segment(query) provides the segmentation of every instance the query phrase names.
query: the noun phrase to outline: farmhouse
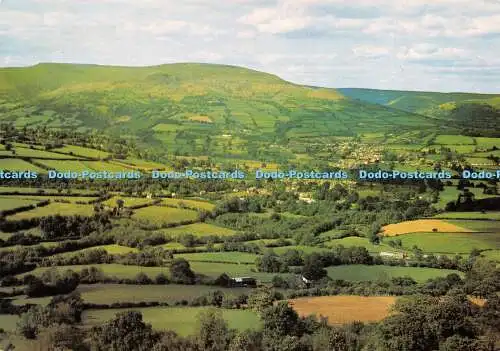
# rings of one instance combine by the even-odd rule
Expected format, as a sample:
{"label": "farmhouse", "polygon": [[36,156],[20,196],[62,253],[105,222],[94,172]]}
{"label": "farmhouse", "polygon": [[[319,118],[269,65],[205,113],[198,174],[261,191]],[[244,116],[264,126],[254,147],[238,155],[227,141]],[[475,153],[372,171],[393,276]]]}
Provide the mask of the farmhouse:
{"label": "farmhouse", "polygon": [[257,282],[256,279],[249,277],[234,277],[236,278],[231,278],[231,286],[236,287],[255,287],[257,286]]}

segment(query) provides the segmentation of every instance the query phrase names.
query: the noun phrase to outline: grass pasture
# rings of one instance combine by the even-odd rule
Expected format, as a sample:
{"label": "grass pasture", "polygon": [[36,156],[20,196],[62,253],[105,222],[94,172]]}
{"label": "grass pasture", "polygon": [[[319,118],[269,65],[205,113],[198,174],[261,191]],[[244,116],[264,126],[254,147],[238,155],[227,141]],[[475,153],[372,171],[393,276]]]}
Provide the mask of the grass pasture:
{"label": "grass pasture", "polygon": [[341,245],[345,247],[359,246],[364,247],[371,253],[388,252],[396,251],[389,246],[382,243],[378,245],[375,245],[369,242],[368,238],[358,237],[346,237],[344,238],[331,240],[325,243],[325,246],[332,247]]}
{"label": "grass pasture", "polygon": [[382,234],[385,236],[396,236],[409,233],[418,232],[431,232],[437,229],[437,232],[471,232],[472,230],[458,226],[443,220],[427,219],[422,219],[418,220],[408,221],[387,225],[382,228]]}
{"label": "grass pasture", "polygon": [[46,151],[36,149],[24,148],[16,147],[15,152],[16,150],[16,156],[23,157],[35,158],[58,159],[75,159],[77,158],[73,156],[68,154],[69,155],[62,154]]}
{"label": "grass pasture", "polygon": [[138,206],[152,203],[153,201],[154,200],[145,198],[125,197],[121,197],[117,196],[109,199],[103,202],[104,205],[107,206],[113,207],[117,206],[117,201],[120,199],[124,201],[124,207]]}
{"label": "grass pasture", "polygon": [[25,206],[26,206],[38,203],[39,202],[29,199],[25,199],[13,197],[0,197],[0,211],[10,210]]}
{"label": "grass pasture", "polygon": [[479,147],[488,148],[492,148],[495,146],[500,147],[500,139],[498,138],[478,137],[475,138],[477,144]]}
{"label": "grass pasture", "polygon": [[93,171],[91,168],[81,161],[77,161],[55,160],[43,160],[37,159],[36,162],[42,165],[51,170],[54,170],[62,172],[70,171],[74,172]]}
{"label": "grass pasture", "polygon": [[184,199],[167,198],[162,200],[162,204],[163,203],[167,205],[180,207],[180,208],[184,207],[189,208],[200,209],[208,211],[212,211],[215,207],[215,205],[209,202]]}
{"label": "grass pasture", "polygon": [[458,226],[472,230],[476,232],[500,232],[500,221],[476,220],[447,220],[447,222]]}
{"label": "grass pasture", "polygon": [[31,210],[18,213],[8,217],[9,220],[17,220],[28,219],[53,215],[59,214],[65,216],[79,215],[84,216],[92,216],[94,212],[92,205],[85,205],[61,203],[57,203],[53,202],[46,206],[36,208]]}
{"label": "grass pasture", "polygon": [[360,296],[321,296],[319,297],[308,297],[289,300],[289,304],[299,315],[304,317],[312,315],[327,317],[329,324],[334,325],[350,323],[355,321],[370,322],[381,320],[389,315],[390,309],[397,299],[391,296],[372,296],[368,297]]}
{"label": "grass pasture", "polygon": [[0,164],[2,169],[12,171],[31,171],[41,173],[45,172],[45,170],[41,168],[30,163],[20,159],[10,158],[2,158],[4,159],[0,159]]}
{"label": "grass pasture", "polygon": [[67,146],[53,150],[55,151],[66,154],[80,156],[88,158],[97,158],[101,159],[110,156],[110,153],[103,151],[79,146],[71,145],[65,145]]}
{"label": "grass pasture", "polygon": [[230,263],[237,264],[242,263],[253,264],[259,256],[255,254],[240,252],[202,252],[198,253],[193,253],[177,254],[173,257],[181,257],[191,262],[213,262]]}
{"label": "grass pasture", "polygon": [[183,300],[189,301],[202,295],[218,290],[230,296],[235,296],[251,291],[247,288],[237,288],[227,289],[214,286],[202,285],[190,286],[173,284],[163,285],[134,285],[112,284],[93,284],[91,285],[80,285],[77,290],[85,301],[89,303],[104,304],[110,304],[120,302],[147,302],[158,301],[170,303],[174,303]]}
{"label": "grass pasture", "polygon": [[230,236],[236,233],[234,230],[222,227],[207,223],[196,223],[192,224],[180,226],[173,228],[169,228],[161,230],[165,234],[173,237],[177,237],[181,235],[190,234],[200,237],[213,235],[218,236]]}
{"label": "grass pasture", "polygon": [[115,244],[111,244],[109,245],[103,245],[95,246],[76,251],[74,251],[61,254],[64,255],[73,255],[77,253],[86,251],[90,250],[101,249],[105,250],[108,254],[114,255],[118,255],[130,253],[136,253],[140,251],[136,248],[133,248],[125,246]]}
{"label": "grass pasture", "polygon": [[481,255],[489,259],[500,263],[500,250],[490,250],[486,251],[483,251]]}
{"label": "grass pasture", "polygon": [[485,250],[500,249],[500,233],[437,233],[429,232],[427,233],[416,233],[406,234],[399,237],[401,239],[403,247],[410,250],[415,245],[427,253],[438,253],[455,254],[457,253],[468,254],[473,248],[481,250]]}
{"label": "grass pasture", "polygon": [[1,316],[0,314],[0,329],[2,329],[8,332],[13,332],[16,330],[17,322],[19,321],[20,317],[17,315],[2,314]]}
{"label": "grass pasture", "polygon": [[452,273],[460,273],[458,271],[452,270],[430,268],[414,267],[387,266],[381,265],[341,265],[328,267],[326,269],[330,278],[335,280],[358,281],[367,281],[380,280],[384,281],[396,277],[401,277],[408,276],[419,282],[424,282],[431,278],[442,277]]}
{"label": "grass pasture", "polygon": [[491,211],[493,212],[445,212],[434,216],[433,218],[452,219],[474,219],[495,220],[500,221],[500,212]]}
{"label": "grass pasture", "polygon": [[185,221],[193,221],[198,219],[198,212],[192,210],[175,208],[156,206],[148,206],[150,207],[141,208],[134,211],[132,218],[145,221],[152,223],[156,225],[163,225],[175,223],[179,223]]}
{"label": "grass pasture", "polygon": [[437,144],[444,145],[469,145],[474,144],[474,139],[471,137],[460,135],[438,135],[435,140],[436,145]]}
{"label": "grass pasture", "polygon": [[194,272],[210,277],[215,278],[219,277],[223,273],[225,273],[232,277],[252,277],[263,283],[269,283],[275,275],[279,275],[286,276],[286,274],[270,273],[260,272],[256,272],[253,265],[241,264],[215,263],[211,262],[190,262],[190,266]]}
{"label": "grass pasture", "polygon": [[[444,209],[448,202],[452,201],[456,201],[458,197],[462,192],[455,187],[449,186],[445,186],[443,191],[439,192],[439,200],[435,207],[440,209]],[[497,197],[499,195],[491,195],[482,193],[482,189],[476,188],[469,188],[469,191],[473,192],[475,200],[480,199],[493,197]]]}
{"label": "grass pasture", "polygon": [[[136,285],[114,284],[80,284],[76,290],[76,292],[80,293],[83,300],[88,303],[99,304],[110,304],[124,302],[130,302],[134,303],[145,302],[165,302],[171,304],[184,300],[190,301],[200,296],[217,290],[221,291],[229,296],[237,296],[241,294],[249,294],[250,288],[221,288],[216,286],[200,285],[193,286],[172,284],[164,285]],[[45,305],[49,303],[52,297],[34,298],[27,298],[23,296],[14,300],[14,305],[33,304],[40,304]]]}
{"label": "grass pasture", "polygon": [[33,274],[37,276],[41,275],[44,272],[51,269],[55,269],[58,271],[63,272],[67,270],[72,270],[79,273],[83,268],[95,267],[101,270],[106,276],[113,276],[122,279],[132,279],[139,273],[144,273],[153,279],[158,274],[162,273],[169,277],[169,267],[144,267],[128,265],[114,264],[94,264],[92,265],[74,265],[51,267],[39,267],[30,272],[21,274],[20,276],[27,274]]}
{"label": "grass pasture", "polygon": [[305,254],[309,254],[315,252],[324,252],[329,250],[330,249],[320,247],[301,245],[289,245],[291,246],[286,246],[269,248],[269,250],[271,250],[278,254],[282,254],[287,251],[290,250],[296,250],[304,253]]}
{"label": "grass pasture", "polygon": [[[141,312],[143,316],[144,321],[152,324],[153,328],[157,330],[172,330],[180,335],[185,336],[193,334],[196,330],[197,316],[203,311],[207,310],[208,307],[153,307],[149,308],[129,309],[88,310],[84,312],[82,318],[85,325],[92,326],[103,323],[113,318],[116,313],[133,310]],[[261,328],[262,324],[257,314],[249,310],[227,309],[222,309],[223,318],[228,322],[229,327],[237,330],[257,329]]]}
{"label": "grass pasture", "polygon": [[[101,269],[105,275],[122,279],[132,279],[136,277],[138,273],[143,273],[154,279],[156,275],[163,273],[168,277],[170,274],[169,267],[145,267],[116,264],[97,264],[93,265],[74,265],[51,267],[39,267],[32,271],[18,275],[18,277],[28,274],[33,274],[37,276],[41,275],[43,272],[53,268],[61,272],[68,270],[72,270],[79,273],[83,268],[88,268],[92,266]],[[254,265],[204,262],[190,262],[191,269],[196,273],[205,275],[209,277],[216,278],[220,276],[224,272],[233,277],[240,276],[248,276],[253,277],[262,282],[270,282],[275,273],[254,272]]]}

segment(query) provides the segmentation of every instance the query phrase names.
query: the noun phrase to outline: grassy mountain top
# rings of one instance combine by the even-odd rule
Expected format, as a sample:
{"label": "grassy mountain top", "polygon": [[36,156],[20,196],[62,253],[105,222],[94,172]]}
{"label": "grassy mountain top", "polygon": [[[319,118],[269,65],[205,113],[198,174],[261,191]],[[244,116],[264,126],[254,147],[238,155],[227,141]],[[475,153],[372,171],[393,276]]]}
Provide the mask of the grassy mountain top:
{"label": "grassy mountain top", "polygon": [[43,63],[32,67],[0,69],[0,121],[13,122],[17,126],[69,128],[83,132],[94,129],[129,137],[151,146],[186,155],[200,154],[207,155],[233,153],[233,157],[239,157],[250,149],[255,150],[253,157],[258,153],[277,153],[286,156],[289,143],[328,143],[332,137],[356,136],[363,133],[382,132],[402,132],[435,127],[435,121],[426,117],[384,106],[370,104],[348,98],[334,89],[306,87],[285,81],[274,75],[234,66],[190,63],[172,64],[148,67],[123,67],[71,64]]}

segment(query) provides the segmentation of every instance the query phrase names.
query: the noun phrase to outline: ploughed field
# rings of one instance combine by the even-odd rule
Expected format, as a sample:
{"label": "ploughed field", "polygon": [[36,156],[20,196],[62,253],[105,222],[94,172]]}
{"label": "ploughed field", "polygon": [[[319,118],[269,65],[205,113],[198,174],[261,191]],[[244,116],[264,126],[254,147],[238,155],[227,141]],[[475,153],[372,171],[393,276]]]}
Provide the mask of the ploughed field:
{"label": "ploughed field", "polygon": [[389,315],[391,306],[395,303],[396,298],[392,296],[322,296],[320,297],[308,297],[289,300],[289,305],[301,316],[305,316],[314,315],[328,318],[328,324],[344,324],[357,321],[368,322],[377,321],[381,320]]}

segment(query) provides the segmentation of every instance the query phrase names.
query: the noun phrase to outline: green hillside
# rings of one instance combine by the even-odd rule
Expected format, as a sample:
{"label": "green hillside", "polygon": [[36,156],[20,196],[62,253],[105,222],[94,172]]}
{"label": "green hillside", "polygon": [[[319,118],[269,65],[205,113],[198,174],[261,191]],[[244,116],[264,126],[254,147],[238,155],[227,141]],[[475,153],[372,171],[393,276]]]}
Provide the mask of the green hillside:
{"label": "green hillside", "polygon": [[161,147],[168,151],[183,155],[230,155],[235,158],[255,158],[261,148],[269,158],[289,157],[286,145],[292,142],[329,142],[336,137],[356,136],[363,133],[412,131],[417,125],[421,131],[435,129],[435,121],[426,117],[383,106],[377,106],[346,98],[335,89],[313,88],[289,83],[273,75],[238,67],[218,65],[189,63],[164,65],[151,67],[121,67],[63,64],[39,64],[33,67],[0,69],[0,121],[13,123],[18,127],[28,126],[33,127],[43,126],[84,132],[94,129],[100,129],[113,134],[131,138],[150,146]]}
{"label": "green hillside", "polygon": [[461,129],[461,131],[471,135],[479,136],[480,135],[496,137],[500,135],[500,94],[451,93],[407,91],[367,89],[346,88],[337,90],[344,95],[360,101],[387,106],[401,110],[450,121],[456,122]]}

